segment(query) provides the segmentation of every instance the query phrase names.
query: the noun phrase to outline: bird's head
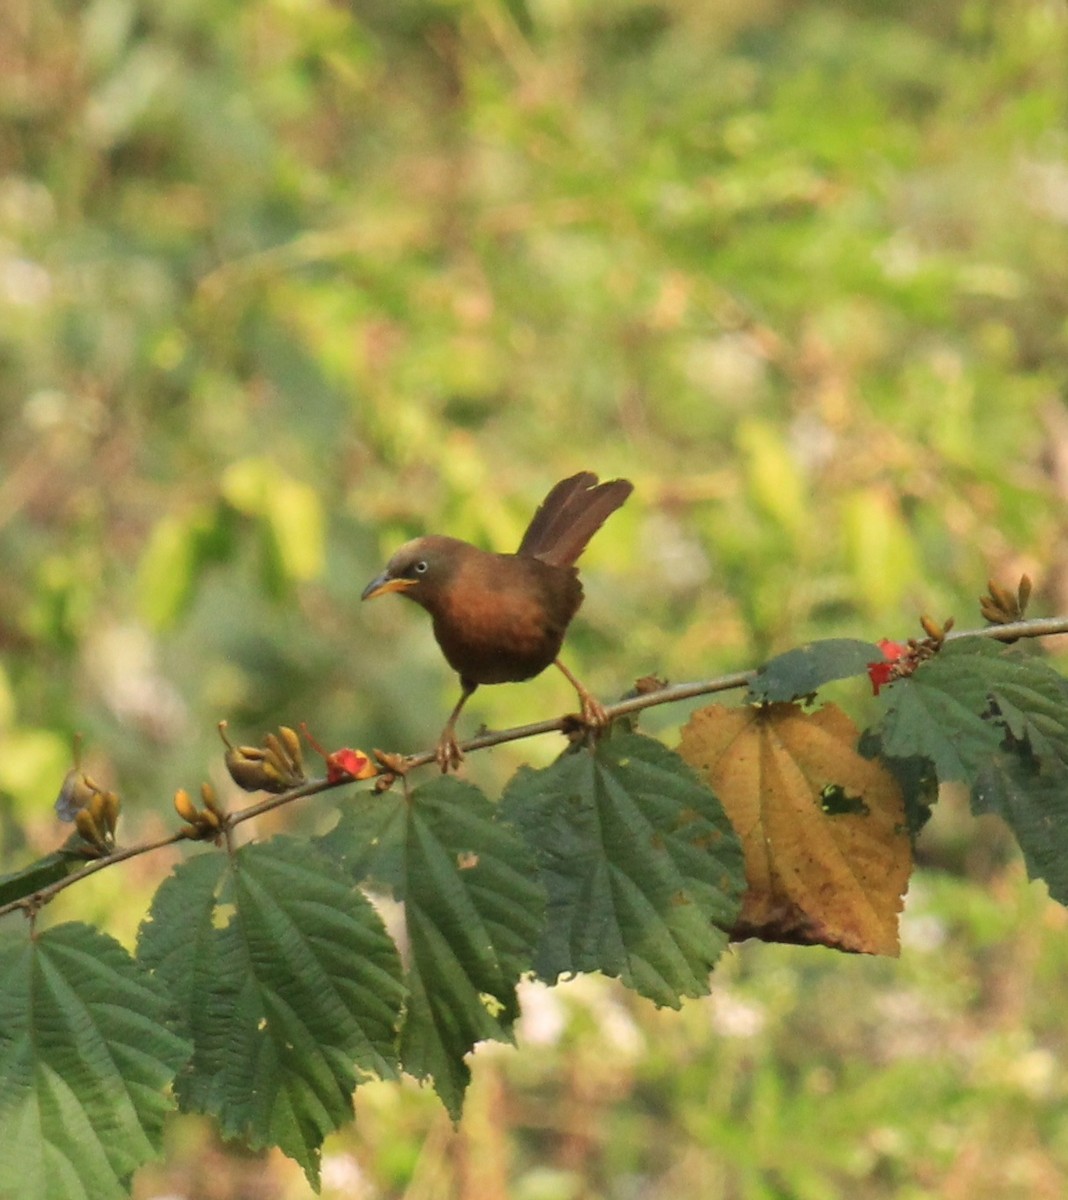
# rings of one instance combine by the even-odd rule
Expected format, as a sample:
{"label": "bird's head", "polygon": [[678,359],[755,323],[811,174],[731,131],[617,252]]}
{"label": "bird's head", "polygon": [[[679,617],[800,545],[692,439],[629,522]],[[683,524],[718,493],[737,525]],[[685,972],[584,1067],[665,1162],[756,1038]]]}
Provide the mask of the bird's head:
{"label": "bird's head", "polygon": [[472,548],[457,539],[439,536],[428,536],[408,542],[396,551],[382,572],[371,581],[362,592],[361,599],[367,600],[392,592],[398,592],[432,610],[436,599],[451,578],[464,551]]}

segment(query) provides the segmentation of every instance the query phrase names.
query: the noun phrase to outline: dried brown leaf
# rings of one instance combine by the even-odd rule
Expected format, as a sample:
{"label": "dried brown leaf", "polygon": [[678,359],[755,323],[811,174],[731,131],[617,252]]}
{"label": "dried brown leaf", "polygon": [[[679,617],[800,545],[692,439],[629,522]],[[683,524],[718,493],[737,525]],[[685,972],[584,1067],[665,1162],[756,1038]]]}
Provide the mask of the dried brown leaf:
{"label": "dried brown leaf", "polygon": [[890,955],[898,954],[898,919],[911,868],[911,850],[900,791],[892,776],[879,764],[856,753],[857,731],[849,717],[832,705],[810,713],[791,703],[735,709],[712,705],[695,713],[683,731],[679,754],[702,773],[719,798],[742,841],[749,887],[735,936],[826,946],[857,952]]}

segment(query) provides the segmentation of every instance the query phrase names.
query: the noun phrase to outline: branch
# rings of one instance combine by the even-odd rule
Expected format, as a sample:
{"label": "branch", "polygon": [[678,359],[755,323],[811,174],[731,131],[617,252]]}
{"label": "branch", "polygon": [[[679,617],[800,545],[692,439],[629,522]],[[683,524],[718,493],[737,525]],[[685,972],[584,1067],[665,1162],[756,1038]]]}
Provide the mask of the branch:
{"label": "branch", "polygon": [[[95,859],[53,883],[29,895],[0,906],[0,917],[21,908],[31,915],[65,889],[82,879],[133,857],[192,839],[184,830],[178,830],[168,836],[152,841],[114,850],[110,853]],[[352,780],[339,780],[315,779],[283,793],[276,794],[245,808],[226,814],[224,831],[282,805],[347,784]]]}
{"label": "branch", "polygon": [[[687,682],[661,687],[604,707],[607,716],[611,719],[638,712],[650,707],[748,686],[758,672],[754,669],[707,680]],[[1068,633],[1068,616],[1018,621],[1010,624],[987,626],[977,630],[951,631],[946,635],[946,641],[975,636],[1008,640]],[[566,732],[574,728],[575,718],[570,715],[503,730],[484,733],[462,744],[460,749],[465,753],[551,732]],[[425,751],[405,758],[405,767],[410,769],[436,762],[436,751]]]}
{"label": "branch", "polygon": [[[668,685],[635,695],[604,708],[610,720],[652,707],[747,686],[758,673],[755,669],[709,679]],[[83,878],[130,858],[187,840],[187,833],[178,831],[162,839],[113,851],[32,894],[0,906],[0,917],[21,908],[31,915],[65,889]],[[946,636],[947,641],[968,637],[987,637],[1003,641],[1068,634],[1068,616],[1025,620],[966,631],[951,631]],[[272,795],[254,804],[225,815],[225,828],[230,828],[294,801],[351,784],[350,778],[331,779],[313,779],[283,793]],[[552,732],[574,732],[577,719],[573,714],[503,730],[483,733],[462,744],[465,753]],[[404,772],[435,762],[435,752],[430,750],[398,758]]]}
{"label": "branch", "polygon": [[[609,720],[658,705],[747,686],[757,673],[754,669],[712,679],[664,686],[605,706],[605,712]],[[476,751],[501,744],[553,732],[570,732],[576,728],[577,718],[573,713],[559,717],[503,730],[483,733],[461,745],[462,752]],[[424,751],[405,758],[404,763],[406,770],[436,762],[436,751]]]}
{"label": "branch", "polygon": [[179,831],[160,839],[126,848],[117,848],[108,855],[93,860],[54,883],[27,896],[0,906],[0,917],[17,909],[22,909],[31,917],[57,894],[72,884],[105,868],[139,855],[160,849],[186,839],[183,832]]}

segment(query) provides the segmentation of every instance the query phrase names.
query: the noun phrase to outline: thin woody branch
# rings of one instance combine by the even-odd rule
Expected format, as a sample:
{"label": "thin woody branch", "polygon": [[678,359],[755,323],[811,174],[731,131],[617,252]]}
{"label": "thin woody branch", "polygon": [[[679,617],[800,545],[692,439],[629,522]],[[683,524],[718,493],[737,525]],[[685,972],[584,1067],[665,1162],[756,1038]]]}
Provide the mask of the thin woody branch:
{"label": "thin woody branch", "polygon": [[[84,878],[124,861],[190,839],[185,831],[180,830],[161,839],[115,850],[90,862],[59,880],[29,895],[0,906],[0,917],[20,908],[31,916],[62,891]],[[757,670],[747,670],[710,679],[665,685],[606,706],[604,711],[610,720],[660,705],[745,687],[756,677]],[[355,779],[350,777],[314,779],[225,815],[224,829],[229,830],[244,822],[300,799],[351,784]],[[1003,641],[1068,634],[1068,616],[1022,620],[971,630],[949,631],[945,641],[952,641],[967,637],[986,637]],[[573,731],[577,724],[574,714],[482,734],[462,744],[461,749],[465,753],[548,733]],[[403,772],[437,762],[436,750],[429,750],[406,756],[395,756]]]}

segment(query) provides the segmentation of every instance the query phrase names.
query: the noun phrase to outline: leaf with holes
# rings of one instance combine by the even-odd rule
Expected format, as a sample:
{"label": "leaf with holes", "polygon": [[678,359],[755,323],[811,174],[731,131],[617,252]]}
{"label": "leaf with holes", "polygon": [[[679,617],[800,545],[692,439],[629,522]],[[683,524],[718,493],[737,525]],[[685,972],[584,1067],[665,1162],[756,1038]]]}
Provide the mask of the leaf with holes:
{"label": "leaf with holes", "polygon": [[810,714],[792,703],[735,709],[714,705],[695,713],[684,730],[679,752],[700,771],[719,795],[743,843],[749,887],[736,933],[766,940],[820,944],[853,951],[893,955],[898,952],[898,918],[912,863],[902,798],[894,778],[880,765],[857,753],[857,731],[847,716],[832,705]]}
{"label": "leaf with holes", "polygon": [[548,921],[537,959],[539,976],[552,982],[562,974],[597,971],[617,977],[657,1003],[678,1006],[682,997],[707,993],[709,971],[725,947],[738,911],[744,880],[740,845],[716,798],[679,757],[657,741],[635,734],[618,734],[600,742],[594,752],[568,752],[545,770],[521,769],[509,784],[502,802],[504,811],[538,853],[541,874],[549,896]]}
{"label": "leaf with holes", "polygon": [[179,867],[159,890],[139,937],[139,956],[176,995],[186,1029],[194,1043],[194,1056],[176,1084],[182,1108],[215,1114],[225,1137],[243,1139],[254,1148],[276,1145],[299,1162],[311,1182],[317,1182],[321,1144],[326,1135],[351,1118],[357,1071],[389,1077],[396,1071],[396,1034],[403,998],[398,955],[375,910],[340,870],[312,846],[287,837],[245,846],[232,855],[204,854]]}
{"label": "leaf with holes", "polygon": [[1068,767],[1068,683],[1039,657],[985,638],[969,637],[948,642],[934,658],[920,664],[912,676],[895,681],[880,693],[885,715],[872,731],[880,740],[882,753],[889,757],[923,757],[931,761],[940,782],[959,780],[973,786],[981,773],[995,762],[1007,738],[1013,742],[1026,743],[1036,757]]}
{"label": "leaf with holes", "polygon": [[1023,746],[1038,760],[1062,771],[1068,769],[1068,682],[1039,657],[992,646],[993,653],[984,655],[988,678],[988,704],[991,719],[1003,726],[1013,743]]}
{"label": "leaf with holes", "polygon": [[174,1031],[173,1012],[161,986],[115,940],[89,926],[73,923],[56,926],[31,939],[20,933],[0,939],[0,1196],[7,1200],[55,1200],[59,1197],[121,1198],[127,1195],[130,1176],[144,1162],[160,1155],[163,1118],[173,1105],[165,1090],[190,1053],[190,1045]]}
{"label": "leaf with holes", "polygon": [[478,789],[451,777],[427,783],[406,797],[390,793],[360,799],[348,806],[336,829],[323,839],[323,845],[359,878],[387,885],[404,904],[410,955],[408,1008],[401,1038],[401,1058],[404,1069],[418,1078],[429,1078],[451,1115],[458,1119],[470,1073],[463,1057],[481,1040],[510,1041],[518,1006],[514,987],[523,973],[530,969],[542,921],[545,897],[536,881],[533,858],[511,827],[501,822],[497,810]]}

